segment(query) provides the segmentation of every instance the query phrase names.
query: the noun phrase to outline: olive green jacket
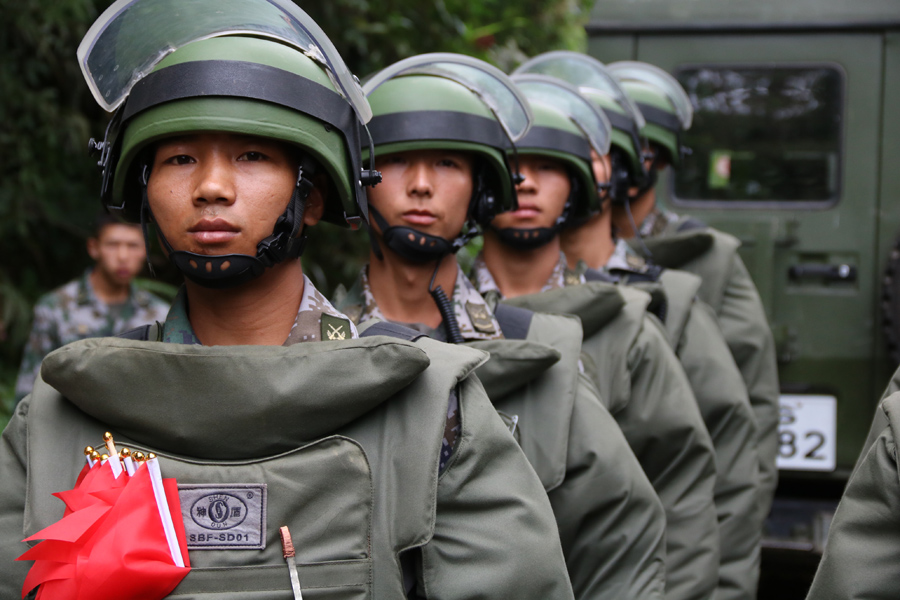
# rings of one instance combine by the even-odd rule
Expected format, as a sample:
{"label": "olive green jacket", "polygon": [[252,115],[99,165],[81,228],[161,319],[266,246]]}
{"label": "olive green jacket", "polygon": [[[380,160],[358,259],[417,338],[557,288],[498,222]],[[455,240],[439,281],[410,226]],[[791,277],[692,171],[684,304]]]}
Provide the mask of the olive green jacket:
{"label": "olive green jacket", "polygon": [[701,284],[700,278],[689,273],[666,268],[661,274],[657,282],[633,284],[653,295],[661,293],[664,301],[664,324],[670,342],[689,380],[715,450],[717,473],[714,498],[717,512],[720,538],[720,564],[717,600],[756,600],[760,561],[761,516],[758,506],[760,487],[755,418],[741,374],[732,358],[712,310],[696,297]]}
{"label": "olive green jacket", "polygon": [[[496,318],[506,337],[484,340],[468,340],[465,345],[491,353],[489,360],[475,370],[494,406],[511,428],[548,494],[558,524],[562,546],[576,598],[587,600],[662,599],[665,585],[665,514],[659,499],[608,410],[604,407],[592,382],[578,371],[583,330],[578,320],[570,316],[552,315],[504,307],[503,314],[483,315]],[[359,279],[338,304],[349,315],[363,315],[364,289]]]}
{"label": "olive green jacket", "polygon": [[[21,403],[1,439],[0,458],[0,598],[18,597],[29,564],[12,561],[29,546],[19,541],[63,517],[63,504],[50,494],[71,488],[84,460],[79,450],[87,444],[97,445],[104,430],[112,431],[118,443],[160,455],[162,474],[186,484],[267,486],[262,549],[189,549],[192,569],[170,598],[292,598],[278,534],[279,526],[289,525],[296,549],[300,583],[311,596],[326,594],[330,598],[400,598],[406,595],[399,554],[409,550],[417,590],[431,598],[572,598],[552,510],[539,481],[471,372],[487,358],[483,353],[423,339],[415,343],[379,336],[352,340],[295,345],[210,347],[108,338],[78,341],[48,355],[33,394]],[[437,469],[447,415],[447,399],[455,389],[459,400],[461,429],[454,455],[442,473]]]}
{"label": "olive green jacket", "polygon": [[646,313],[650,296],[641,290],[600,282],[590,283],[504,300],[506,304],[540,311],[573,314],[580,317],[584,328],[583,354],[586,368],[663,504],[666,512],[666,597],[672,599],[703,599],[712,597],[718,580],[719,536],[713,495],[716,475],[714,450],[686,376],[669,344],[665,333],[654,317]]}
{"label": "olive green jacket", "polygon": [[[857,469],[867,453],[878,437],[887,425],[887,422],[882,413],[877,410],[870,431],[859,456],[853,471]],[[900,390],[900,367],[894,373],[885,390],[880,400],[882,402],[892,395]]]}
{"label": "olive green jacket", "polygon": [[873,431],[877,431],[872,444],[861,457],[849,481],[830,527],[824,554],[807,598],[811,600],[884,600],[896,598],[900,589],[900,569],[897,564],[900,553],[900,465],[898,461],[897,439],[900,432],[900,394],[894,393],[881,402],[875,416]]}
{"label": "olive green jacket", "polygon": [[[628,599],[663,598],[665,583],[665,515],[663,507],[614,419],[603,405],[591,380],[579,372],[582,329],[576,318],[528,312],[528,331],[524,338],[467,342],[469,346],[491,352],[491,359],[476,371],[497,409],[504,415],[515,417],[517,438],[548,492],[558,526],[576,599]],[[550,350],[558,359],[548,368],[542,368],[538,357]]]}
{"label": "olive green jacket", "polygon": [[[775,462],[778,450],[777,428],[779,417],[779,385],[774,341],[759,294],[738,252],[740,242],[732,236],[709,227],[691,228],[693,221],[683,217],[678,221],[670,224],[660,236],[642,240],[651,254],[647,258],[664,267],[687,271],[703,278],[698,297],[713,309],[726,342],[742,375],[756,419],[757,452],[760,463],[760,512],[763,519],[768,515],[777,483],[778,474]],[[633,250],[642,251],[641,244],[633,243]]]}

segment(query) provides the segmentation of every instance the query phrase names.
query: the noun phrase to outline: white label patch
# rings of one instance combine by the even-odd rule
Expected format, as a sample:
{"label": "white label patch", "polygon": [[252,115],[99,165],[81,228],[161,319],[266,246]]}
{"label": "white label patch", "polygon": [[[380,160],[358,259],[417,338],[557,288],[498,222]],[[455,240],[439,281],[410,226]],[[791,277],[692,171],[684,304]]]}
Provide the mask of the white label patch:
{"label": "white label patch", "polygon": [[179,494],[188,550],[261,549],[266,548],[266,484],[178,484]]}

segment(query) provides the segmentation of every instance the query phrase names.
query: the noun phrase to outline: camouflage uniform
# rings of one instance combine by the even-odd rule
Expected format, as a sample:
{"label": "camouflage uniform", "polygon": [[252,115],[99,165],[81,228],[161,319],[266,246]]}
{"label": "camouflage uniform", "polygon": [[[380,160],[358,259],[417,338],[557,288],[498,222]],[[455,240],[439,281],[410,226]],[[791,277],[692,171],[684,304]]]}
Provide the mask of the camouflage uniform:
{"label": "camouflage uniform", "polygon": [[667,228],[675,224],[679,220],[679,216],[675,213],[655,207],[640,226],[639,231],[641,237],[653,237],[661,235],[665,232]]}
{"label": "camouflage uniform", "polygon": [[[357,328],[341,313],[317,290],[312,282],[304,274],[304,287],[303,296],[296,318],[289,335],[283,346],[306,342],[354,339],[359,337]],[[162,341],[171,343],[188,344],[202,344],[196,336],[189,322],[187,300],[184,287],[179,292],[165,320],[162,333]]]}
{"label": "camouflage uniform", "polygon": [[[459,267],[451,301],[462,337],[466,340],[479,340],[504,339],[498,323],[484,298],[478,292]],[[371,292],[368,280],[368,265],[361,270],[359,278],[347,295],[347,298],[363,297],[363,304],[351,304],[342,308],[349,318],[356,323],[362,323],[373,318],[387,320],[381,312]],[[440,326],[436,329],[432,329],[420,323],[404,323],[402,324],[441,341],[446,341],[446,336]]]}
{"label": "camouflage uniform", "polygon": [[[614,252],[607,262],[604,269],[643,270],[646,266],[646,260],[640,256],[622,239],[617,239]],[[575,267],[577,271],[581,265]]]}
{"label": "camouflage uniform", "polygon": [[168,307],[166,303],[149,293],[138,289],[132,284],[128,299],[118,311],[111,310],[110,306],[97,298],[91,286],[89,276],[92,269],[88,269],[81,277],[41,297],[35,307],[32,330],[24,352],[15,390],[17,401],[31,392],[44,357],[50,352],[71,342],[85,338],[111,336],[138,326],[163,320]]}
{"label": "camouflage uniform", "polygon": [[[586,281],[582,273],[576,270],[569,270],[565,255],[560,251],[560,259],[540,292],[545,292],[566,287],[572,285],[582,284]],[[500,300],[502,295],[481,254],[479,254],[473,263],[471,278],[475,285],[475,293],[480,293],[488,297],[495,297]]]}

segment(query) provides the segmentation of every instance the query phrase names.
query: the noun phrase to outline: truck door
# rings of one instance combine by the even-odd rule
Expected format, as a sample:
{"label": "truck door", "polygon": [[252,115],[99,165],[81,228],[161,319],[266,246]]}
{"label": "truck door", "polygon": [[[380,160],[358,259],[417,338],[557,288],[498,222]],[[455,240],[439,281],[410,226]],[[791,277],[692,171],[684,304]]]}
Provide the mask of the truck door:
{"label": "truck door", "polygon": [[636,38],[635,57],[673,72],[691,96],[696,112],[693,127],[684,140],[694,150],[664,196],[675,212],[689,213],[742,239],[742,255],[760,291],[777,342],[783,397],[779,465],[785,475],[845,481],[867,434],[876,401],[885,382],[875,364],[878,323],[875,313],[879,279],[878,224],[879,133],[881,121],[882,36],[870,33],[744,34],[738,35],[643,35]]}

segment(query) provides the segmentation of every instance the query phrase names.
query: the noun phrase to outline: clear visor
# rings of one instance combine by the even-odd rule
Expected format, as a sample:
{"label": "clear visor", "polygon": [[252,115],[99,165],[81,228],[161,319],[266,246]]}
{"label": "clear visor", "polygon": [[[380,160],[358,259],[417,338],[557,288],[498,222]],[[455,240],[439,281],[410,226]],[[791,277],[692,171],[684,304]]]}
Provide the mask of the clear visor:
{"label": "clear visor", "polygon": [[293,46],[323,66],[338,92],[351,103],[361,121],[366,124],[372,117],[371,109],[356,78],[351,74],[328,37],[308,15],[289,0],[117,0],[93,24],[78,47],[77,57],[85,79],[95,99],[106,110],[111,112],[124,102],[134,85],[145,76],[168,54],[190,43],[210,38],[243,34],[275,39]]}
{"label": "clear visor", "polygon": [[576,124],[588,140],[592,148],[601,156],[608,154],[610,147],[611,127],[605,114],[581,95],[575,87],[554,78],[542,75],[532,75],[514,75],[512,79],[529,101],[546,105],[565,114]]}
{"label": "clear visor", "polygon": [[476,94],[494,114],[503,129],[514,143],[523,138],[532,125],[533,117],[527,100],[512,82],[506,74],[486,62],[467,56],[449,53],[430,53],[404,59],[380,71],[367,80],[363,88],[368,96],[384,83],[395,77],[413,75],[425,75],[441,77],[457,82]]}
{"label": "clear visor", "polygon": [[638,130],[644,127],[645,121],[643,116],[615,78],[603,63],[589,56],[569,51],[553,51],[534,57],[518,67],[512,74],[523,74],[527,73],[547,75],[564,81],[576,87],[601,92],[610,96],[636,124]]}
{"label": "clear visor", "polygon": [[608,71],[621,81],[632,81],[644,83],[655,87],[667,97],[675,109],[676,115],[685,131],[690,128],[693,116],[693,108],[689,97],[683,88],[673,76],[656,66],[641,62],[633,61],[621,61],[607,65]]}

